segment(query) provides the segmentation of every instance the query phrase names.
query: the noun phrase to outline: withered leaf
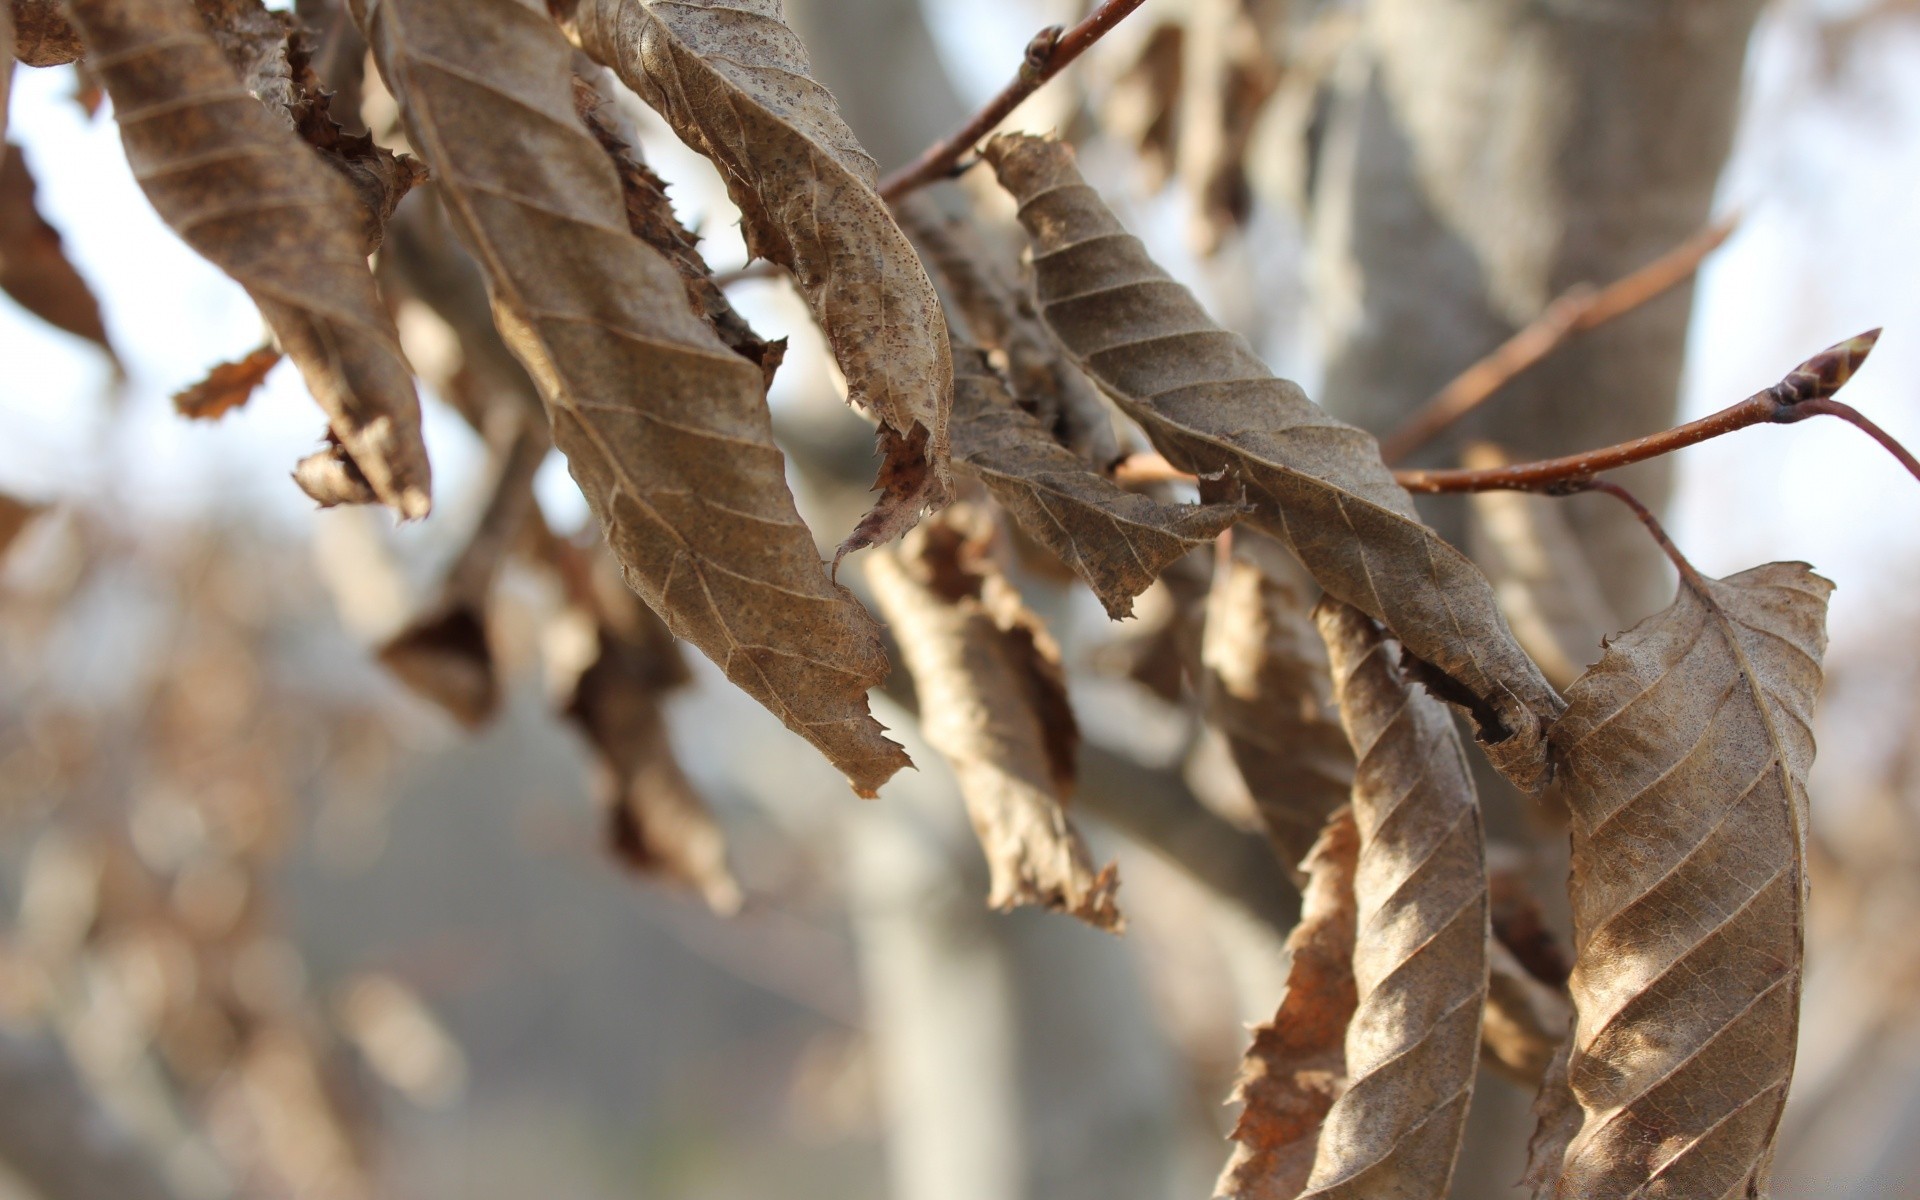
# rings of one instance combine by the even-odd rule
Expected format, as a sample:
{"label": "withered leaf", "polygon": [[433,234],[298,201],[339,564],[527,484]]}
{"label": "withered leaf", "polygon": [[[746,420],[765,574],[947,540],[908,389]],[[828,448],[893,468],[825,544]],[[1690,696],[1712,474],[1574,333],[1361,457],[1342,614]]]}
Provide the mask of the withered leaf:
{"label": "withered leaf", "polygon": [[847,590],[830,580],[785,483],[783,456],[774,443],[759,370],[728,349],[688,307],[680,278],[662,256],[629,233],[618,179],[605,153],[575,117],[569,70],[572,51],[540,10],[518,0],[357,0],[355,7],[387,86],[398,99],[411,141],[432,167],[456,231],[485,270],[502,332],[543,393],[558,445],[636,591],[680,637],[711,657],[732,680],[825,754],[868,796],[908,760],[868,712],[866,693],[889,673],[877,626]]}
{"label": "withered leaf", "polygon": [[698,237],[679,223],[667,196],[665,182],[649,169],[614,118],[612,105],[594,83],[575,75],[573,87],[577,114],[612,162],[620,179],[628,225],[632,232],[667,258],[685,283],[688,299],[695,313],[707,320],[721,340],[737,353],[760,367],[768,388],[785,351],[785,338],[771,344],[760,338],[732,306],[697,249]]}
{"label": "withered leaf", "polygon": [[555,5],[571,38],[659,110],[682,140],[715,162],[741,215],[749,252],[788,267],[825,333],[846,380],[850,400],[880,421],[882,498],[840,547],[839,554],[890,541],[913,526],[924,509],[943,506],[950,497],[948,411],[953,378],[946,325],[931,282],[877,190],[878,168],[843,120],[829,91],[812,78],[806,49],[782,19],[779,0],[560,0]]}
{"label": "withered leaf", "polygon": [[916,686],[923,735],[951,764],[990,869],[989,905],[1002,910],[1029,903],[1067,912],[1097,927],[1118,932],[1124,924],[1116,905],[1117,877],[1114,865],[1095,871],[1088,850],[1062,808],[1072,785],[1078,736],[1067,701],[1056,646],[988,556],[991,521],[980,509],[959,505],[912,532],[897,550],[878,551],[867,559],[867,576]]}
{"label": "withered leaf", "polygon": [[293,479],[305,494],[323,508],[341,505],[360,505],[377,503],[379,499],[357,465],[346,452],[329,428],[324,449],[299,460],[292,474]]}
{"label": "withered leaf", "polygon": [[1355,885],[1358,919],[1354,969],[1359,1001],[1345,1044],[1350,1083],[1328,1113],[1306,1197],[1446,1197],[1476,1073],[1487,984],[1488,904],[1480,812],[1468,769],[1448,710],[1399,674],[1391,644],[1372,620],[1352,607],[1327,599],[1315,613],[1327,644],[1339,710],[1357,757],[1352,803],[1361,839]]}
{"label": "withered leaf", "polygon": [[1245,1105],[1230,1135],[1236,1144],[1214,1192],[1225,1200],[1294,1200],[1306,1187],[1323,1123],[1346,1079],[1345,1038],[1357,1004],[1353,966],[1356,932],[1355,876],[1360,837],[1351,810],[1340,808],[1329,818],[1303,863],[1308,881],[1303,891],[1300,921],[1287,938],[1290,961],[1286,992],[1273,1020],[1255,1028],[1232,1099]]}
{"label": "withered leaf", "polygon": [[62,10],[61,0],[11,0],[11,13],[14,30],[13,56],[30,66],[43,67],[62,65],[79,59],[84,51],[79,35]]}
{"label": "withered leaf", "polygon": [[35,204],[36,186],[20,148],[8,142],[0,159],[0,288],[23,308],[60,329],[89,340],[113,355],[98,303],[89,286],[67,258],[60,233],[42,218]]}
{"label": "withered leaf", "polygon": [[190,3],[183,0],[73,0],[69,7],[114,107],[130,165],[155,209],[188,244],[245,286],[326,413],[333,432],[380,500],[410,519],[425,516],[430,507],[430,475],[411,376],[363,255],[352,190],[242,87]]}
{"label": "withered leaf", "polygon": [[1576,946],[1571,988],[1577,1019],[1567,1078],[1583,1117],[1565,1153],[1555,1195],[1565,1197],[1762,1195],[1794,1058],[1801,984],[1805,875],[1806,777],[1815,752],[1810,723],[1821,680],[1829,583],[1798,563],[1773,563],[1716,581],[1685,571],[1675,604],[1613,639],[1599,662],[1569,690],[1570,708],[1552,735],[1560,770],[1555,786],[1572,817],[1572,885]]}
{"label": "withered leaf", "polygon": [[415,693],[435,703],[469,730],[480,727],[494,716],[500,703],[500,686],[486,628],[489,595],[506,553],[534,508],[533,480],[550,447],[545,429],[520,422],[496,453],[493,488],[472,534],[447,572],[435,605],[380,648],[379,660]]}
{"label": "withered leaf", "polygon": [[1522,1185],[1535,1200],[1553,1200],[1567,1146],[1578,1131],[1582,1120],[1581,1109],[1574,1099],[1567,1079],[1572,1042],[1570,1036],[1565,1038],[1549,1063],[1532,1106],[1535,1129],[1529,1140],[1527,1166]]}
{"label": "withered leaf", "polygon": [[1561,700],[1513,639],[1486,580],[1466,558],[1418,521],[1410,499],[1379,459],[1374,438],[1326,415],[1292,383],[1275,377],[1238,336],[1216,326],[1187,290],[1161,271],[1079,175],[1068,146],[1023,135],[999,135],[988,143],[985,154],[1019,204],[1019,218],[1034,241],[1036,290],[1042,317],[1074,358],[1147,432],[1162,455],[1228,494],[1243,488],[1255,511],[1246,519],[1288,545],[1326,591],[1386,623],[1410,653],[1445,675],[1449,694],[1471,710],[1490,759],[1521,787],[1532,792],[1547,778],[1544,731],[1562,708]]}
{"label": "withered leaf", "polygon": [[1206,606],[1199,654],[1204,668],[1203,701],[1206,719],[1222,733],[1268,833],[1289,870],[1302,859],[1329,813],[1347,803],[1353,780],[1353,752],[1332,708],[1325,648],[1310,619],[1307,602],[1291,584],[1244,557],[1235,556],[1217,564]]}
{"label": "withered leaf", "polygon": [[966,470],[977,475],[1024,530],[1086,581],[1114,620],[1131,615],[1133,599],[1150,586],[1168,564],[1219,534],[1241,514],[1233,505],[1171,505],[1121,488],[1105,476],[1094,473],[1080,457],[1057,442],[1037,420],[1013,404],[1003,384],[976,348],[954,345],[953,453]]}
{"label": "withered leaf", "polygon": [[0,559],[2,559],[28,523],[45,511],[45,505],[23,501],[0,492]]}
{"label": "withered leaf", "polygon": [[241,359],[217,364],[198,382],[175,394],[172,399],[177,413],[190,419],[211,420],[245,404],[283,357],[278,348],[268,344],[255,349]]}
{"label": "withered leaf", "polygon": [[596,587],[597,655],[577,681],[565,710],[599,754],[603,769],[608,843],[620,860],[636,870],[677,881],[697,889],[713,911],[728,915],[739,910],[744,896],[727,863],[725,835],[702,796],[685,775],[672,748],[662,709],[664,694],[685,683],[689,675],[668,629],[615,576],[612,587]]}

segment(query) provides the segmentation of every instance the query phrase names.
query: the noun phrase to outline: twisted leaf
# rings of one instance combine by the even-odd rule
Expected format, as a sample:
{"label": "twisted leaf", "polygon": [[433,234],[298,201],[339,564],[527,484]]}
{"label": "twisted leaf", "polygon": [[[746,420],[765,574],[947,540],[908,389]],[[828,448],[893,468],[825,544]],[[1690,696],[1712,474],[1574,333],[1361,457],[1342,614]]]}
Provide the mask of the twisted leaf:
{"label": "twisted leaf", "polygon": [[1204,673],[1202,688],[1206,717],[1222,734],[1268,832],[1288,868],[1301,861],[1329,814],[1347,802],[1353,782],[1353,752],[1332,708],[1325,649],[1309,618],[1305,602],[1290,585],[1248,559],[1237,556],[1217,566],[1206,605],[1200,652]]}
{"label": "twisted leaf", "polygon": [[113,355],[98,302],[87,283],[67,257],[60,233],[40,215],[35,202],[36,185],[20,148],[8,142],[0,156],[0,288],[23,308],[58,328],[92,342]]}
{"label": "twisted leaf", "polygon": [[1361,1199],[1445,1197],[1462,1137],[1477,1064],[1487,980],[1488,903],[1480,812],[1463,754],[1447,709],[1400,676],[1391,646],[1374,622],[1352,607],[1327,601],[1315,615],[1327,643],[1339,709],[1357,757],[1352,803],[1361,841],[1355,884],[1358,918],[1354,970],[1359,1000],[1345,1046],[1350,1083],[1327,1115],[1306,1196]]}
{"label": "twisted leaf", "polygon": [[868,796],[908,759],[868,713],[866,691],[889,673],[877,626],[847,591],[830,581],[785,484],[783,456],[773,443],[760,370],[727,348],[687,306],[681,279],[661,255],[630,234],[619,180],[606,154],[575,116],[567,45],[541,11],[521,0],[356,0],[355,10],[403,115],[412,145],[430,162],[455,229],[486,272],[502,332],[542,391],[559,446],[633,587],[675,634],[711,657],[731,679],[825,754]]}
{"label": "twisted leaf", "polygon": [[1322,1125],[1346,1079],[1345,1037],[1357,1003],[1353,966],[1356,931],[1355,880],[1360,837],[1351,810],[1343,808],[1330,817],[1302,864],[1307,874],[1300,920],[1287,939],[1290,962],[1286,993],[1272,1021],[1255,1028],[1232,1099],[1245,1105],[1230,1136],[1237,1143],[1214,1192],[1225,1200],[1292,1200],[1306,1188]]}
{"label": "twisted leaf", "polygon": [[1612,640],[1603,659],[1570,689],[1570,708],[1552,736],[1561,771],[1555,786],[1572,816],[1572,883],[1577,952],[1571,984],[1577,1019],[1567,1077],[1582,1120],[1564,1155],[1555,1196],[1601,1199],[1632,1196],[1747,1196],[1764,1194],[1772,1144],[1793,1066],[1801,988],[1807,771],[1815,754],[1810,722],[1821,682],[1828,583],[1801,563],[1774,563],[1716,581],[1685,572],[1675,605]]}
{"label": "twisted leaf", "polygon": [[429,508],[430,475],[410,372],[365,262],[355,194],[242,86],[188,0],[73,0],[69,7],[115,110],[129,162],[154,208],[188,244],[246,287],[327,415],[333,432],[378,497],[408,518],[424,516]]}
{"label": "twisted leaf", "polygon": [[716,163],[741,214],[749,252],[789,268],[825,333],[847,382],[850,400],[880,421],[882,498],[840,547],[839,554],[891,540],[913,526],[924,509],[944,505],[950,496],[948,414],[952,377],[946,326],[930,280],[876,189],[878,170],[844,122],[830,93],[811,77],[807,51],[781,18],[779,0],[559,0],[555,5],[571,38],[659,110],[681,139]]}
{"label": "twisted leaf", "polygon": [[1241,514],[1231,505],[1171,505],[1123,489],[1057,442],[1037,420],[1016,406],[978,350],[954,346],[953,452],[966,470],[976,474],[1025,531],[1086,581],[1115,620],[1131,615],[1133,599],[1150,586],[1168,564],[1219,534]]}
{"label": "twisted leaf", "polygon": [[1220,495],[1242,490],[1254,507],[1248,520],[1289,546],[1327,592],[1386,623],[1410,653],[1442,673],[1447,697],[1470,709],[1490,757],[1505,774],[1531,792],[1547,778],[1544,732],[1563,704],[1512,637],[1486,580],[1468,560],[1418,521],[1409,496],[1394,482],[1369,435],[1326,416],[1293,383],[1274,377],[1239,337],[1216,326],[1189,292],[1157,267],[1079,175],[1069,148],[1055,141],[1001,134],[985,149],[1033,241],[1036,292],[1043,319],[1078,362],[1144,428],[1158,449],[1179,468],[1212,480]]}
{"label": "twisted leaf", "polygon": [[867,575],[916,685],[923,734],[952,766],[990,869],[989,905],[1002,910],[1029,903],[1067,912],[1099,928],[1117,931],[1124,925],[1114,901],[1118,883],[1113,865],[1095,872],[1089,853],[1062,808],[1073,781],[1078,735],[1066,697],[1056,646],[987,556],[989,530],[984,513],[962,506],[910,533],[899,549],[878,551],[867,560]]}

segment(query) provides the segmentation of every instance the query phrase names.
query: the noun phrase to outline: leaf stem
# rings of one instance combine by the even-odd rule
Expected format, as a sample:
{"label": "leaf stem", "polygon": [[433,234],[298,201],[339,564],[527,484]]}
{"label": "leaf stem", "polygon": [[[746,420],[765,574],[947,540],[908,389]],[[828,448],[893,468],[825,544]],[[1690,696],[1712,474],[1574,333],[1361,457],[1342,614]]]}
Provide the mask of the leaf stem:
{"label": "leaf stem", "polygon": [[1685,580],[1698,584],[1703,580],[1700,574],[1672,540],[1657,517],[1627,489],[1610,481],[1598,479],[1586,479],[1567,487],[1561,494],[1589,491],[1599,491],[1615,497],[1632,510]]}
{"label": "leaf stem", "polygon": [[881,181],[879,193],[891,203],[916,189],[949,176],[960,159],[1038,89],[1139,6],[1144,0],[1103,0],[1085,19],[1064,32],[1060,26],[1049,26],[1031,39],[1016,77],[954,134],[926,149],[918,158]]}
{"label": "leaf stem", "polygon": [[1533,321],[1454,378],[1380,440],[1382,459],[1391,465],[1402,461],[1497,394],[1507,383],[1549,355],[1571,335],[1596,328],[1666,293],[1695,274],[1705,257],[1725,242],[1735,229],[1738,217],[1728,216],[1709,225],[1654,260],[1599,290],[1583,284],[1564,291]]}

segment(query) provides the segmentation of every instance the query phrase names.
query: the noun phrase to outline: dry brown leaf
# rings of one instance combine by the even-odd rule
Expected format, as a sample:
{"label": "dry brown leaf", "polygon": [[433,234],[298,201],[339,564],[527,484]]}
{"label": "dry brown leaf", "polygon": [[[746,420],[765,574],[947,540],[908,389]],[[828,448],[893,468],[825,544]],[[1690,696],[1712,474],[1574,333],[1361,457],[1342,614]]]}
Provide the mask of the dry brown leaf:
{"label": "dry brown leaf", "polygon": [[1294,587],[1248,559],[1235,556],[1217,564],[1206,607],[1199,655],[1204,668],[1203,701],[1206,719],[1222,733],[1268,833],[1289,871],[1302,859],[1328,814],[1347,802],[1353,782],[1353,752],[1333,710],[1325,648],[1310,619],[1307,603]]}
{"label": "dry brown leaf", "polygon": [[113,355],[96,298],[86,282],[65,255],[61,234],[41,217],[35,203],[36,186],[20,148],[8,142],[0,159],[0,289],[28,311],[58,328],[91,341]]}
{"label": "dry brown leaf", "polygon": [[1054,437],[1097,471],[1107,472],[1121,457],[1110,407],[1084,375],[1065,359],[1039,322],[1028,297],[998,271],[988,249],[966,221],[948,217],[929,196],[916,192],[898,203],[900,220],[940,277],[948,299],[961,316],[970,341],[1005,357],[1007,385],[1016,401]]}
{"label": "dry brown leaf", "polygon": [[841,546],[837,556],[894,539],[950,497],[948,419],[952,374],[946,326],[931,282],[877,190],[878,169],[840,116],[832,95],[812,77],[805,48],[782,19],[779,0],[559,0],[555,5],[571,38],[660,111],[682,140],[714,161],[740,211],[749,252],[788,267],[825,333],[847,383],[850,400],[880,421],[882,498]]}
{"label": "dry brown leaf", "polygon": [[1345,1038],[1357,1004],[1353,964],[1356,933],[1355,877],[1360,836],[1351,809],[1340,808],[1330,817],[1304,861],[1308,881],[1302,893],[1300,921],[1287,938],[1290,961],[1286,993],[1272,1021],[1255,1028],[1232,1099],[1245,1105],[1230,1135],[1236,1144],[1213,1194],[1225,1200],[1294,1200],[1307,1185],[1324,1119],[1346,1081]]}
{"label": "dry brown leaf", "polygon": [[241,359],[217,364],[198,382],[172,396],[176,412],[189,419],[212,420],[247,403],[255,390],[261,386],[272,369],[281,361],[282,355],[278,348],[268,344],[255,349]]}
{"label": "dry brown leaf", "polygon": [[5,555],[26,525],[46,510],[46,505],[23,501],[0,492],[0,559],[4,559]]}
{"label": "dry brown leaf", "polygon": [[962,504],[919,527],[895,550],[878,551],[867,560],[867,576],[916,685],[923,735],[953,768],[990,869],[989,905],[1002,910],[1029,903],[1067,912],[1099,928],[1118,932],[1124,924],[1116,905],[1117,877],[1113,864],[1095,872],[1088,850],[1062,808],[1073,782],[1078,735],[1067,700],[1056,646],[989,558],[990,520],[982,510]]}
{"label": "dry brown leaf", "polygon": [[1815,753],[1810,721],[1821,684],[1828,582],[1798,563],[1774,563],[1716,581],[1685,572],[1675,604],[1610,641],[1603,659],[1569,690],[1570,707],[1552,736],[1560,771],[1555,787],[1572,816],[1572,885],[1577,952],[1570,986],[1578,1015],[1568,1079],[1584,1118],[1566,1153],[1556,1195],[1571,1198],[1762,1195],[1794,1061],[1801,982],[1805,876],[1806,776]]}
{"label": "dry brown leaf", "polygon": [[1350,1084],[1329,1111],[1306,1196],[1363,1199],[1446,1197],[1476,1073],[1487,984],[1488,909],[1483,839],[1478,803],[1451,716],[1444,707],[1400,675],[1391,644],[1372,620],[1354,608],[1327,599],[1315,612],[1327,644],[1339,710],[1357,756],[1353,805],[1361,839],[1355,887],[1359,920],[1353,968],[1360,1000],[1345,1043]]}
{"label": "dry brown leaf", "polygon": [[683,279],[692,310],[706,320],[727,346],[760,368],[768,388],[785,351],[785,338],[769,344],[732,307],[697,248],[698,237],[679,223],[666,193],[666,185],[641,159],[636,145],[618,120],[613,104],[594,83],[576,74],[574,82],[575,111],[611,160],[620,179],[630,231],[664,255]]}
{"label": "dry brown leaf", "polygon": [[985,150],[1034,242],[1036,291],[1043,318],[1075,359],[1147,432],[1157,448],[1178,468],[1202,476],[1204,491],[1231,496],[1242,489],[1255,510],[1247,519],[1288,546],[1329,593],[1384,621],[1411,654],[1435,668],[1448,698],[1471,711],[1490,759],[1516,784],[1533,792],[1548,778],[1544,733],[1563,703],[1514,640],[1487,582],[1471,562],[1419,522],[1410,499],[1380,461],[1373,438],[1324,414],[1293,384],[1274,376],[1238,336],[1216,326],[1188,291],[1158,268],[1080,177],[1068,146],[1024,135],[1000,135]]}
{"label": "dry brown leaf", "polygon": [[463,549],[448,570],[434,607],[380,647],[379,660],[415,693],[435,703],[469,730],[480,727],[496,714],[500,700],[500,686],[485,626],[491,590],[507,552],[534,509],[533,480],[550,447],[545,430],[521,423],[512,432],[498,451],[493,488],[480,518]]}
{"label": "dry brown leaf", "polygon": [[1568,1081],[1568,1069],[1572,1046],[1572,1037],[1566,1037],[1549,1063],[1532,1107],[1535,1129],[1529,1140],[1527,1166],[1522,1185],[1535,1200],[1553,1200],[1567,1146],[1579,1130],[1582,1118],[1581,1109],[1574,1099]]}
{"label": "dry brown leaf", "polygon": [[689,674],[669,631],[609,570],[610,581],[594,576],[594,596],[588,599],[596,614],[597,655],[577,680],[565,710],[596,750],[602,763],[609,846],[622,862],[639,871],[672,879],[697,889],[715,913],[737,913],[744,897],[727,863],[725,835],[703,798],[685,775],[673,751],[662,711],[663,695],[688,681]]}
{"label": "dry brown leaf", "polygon": [[[1602,587],[1566,519],[1564,502],[1552,497],[1517,491],[1491,491],[1469,495],[1468,551],[1488,577],[1518,641],[1556,688],[1567,688],[1595,656],[1601,637],[1620,626],[1608,609]],[[1484,443],[1468,447],[1462,457],[1463,465],[1477,469],[1508,464],[1509,457]]]}
{"label": "dry brown leaf", "polygon": [[978,350],[956,344],[954,351],[953,449],[957,461],[980,478],[1025,531],[1086,581],[1114,620],[1130,616],[1134,598],[1150,586],[1168,564],[1216,536],[1241,514],[1231,505],[1172,505],[1132,492],[1089,470],[1084,460],[1054,440],[1040,423],[1015,405]]}
{"label": "dry brown leaf", "polygon": [[1489,986],[1482,1030],[1482,1060],[1486,1065],[1517,1083],[1541,1085],[1553,1059],[1567,1042],[1574,1010],[1563,991],[1536,978],[1497,937],[1488,944]]}
{"label": "dry brown leaf", "polygon": [[11,13],[14,30],[13,56],[30,66],[47,67],[73,62],[82,56],[83,46],[79,35],[62,10],[62,0],[11,0]]}
{"label": "dry brown leaf", "polygon": [[411,143],[429,161],[457,232],[487,272],[501,330],[538,385],[549,409],[554,437],[634,588],[678,636],[710,656],[731,679],[824,753],[867,796],[909,760],[869,714],[866,693],[890,671],[877,626],[847,590],[831,581],[785,484],[784,459],[774,443],[759,370],[729,350],[687,306],[680,278],[661,255],[630,234],[618,178],[603,149],[577,121],[570,82],[571,50],[541,11],[520,0],[355,0],[386,85],[399,101]]}
{"label": "dry brown leaf", "polygon": [[325,448],[300,460],[292,473],[293,479],[305,494],[323,508],[341,505],[358,505],[378,503],[379,497],[329,428]]}
{"label": "dry brown leaf", "polygon": [[335,435],[381,500],[408,518],[424,517],[430,508],[430,472],[420,431],[418,402],[389,317],[365,263],[353,192],[241,85],[187,0],[72,0],[69,6],[115,109],[130,166],[153,205],[183,240],[246,287],[325,412]]}

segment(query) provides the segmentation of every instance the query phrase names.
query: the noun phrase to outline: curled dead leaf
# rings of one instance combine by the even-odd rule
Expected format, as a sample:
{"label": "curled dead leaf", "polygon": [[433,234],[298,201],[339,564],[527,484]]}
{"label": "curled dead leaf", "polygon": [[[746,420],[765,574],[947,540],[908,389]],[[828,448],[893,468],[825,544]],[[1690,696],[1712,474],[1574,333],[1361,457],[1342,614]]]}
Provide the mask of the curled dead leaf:
{"label": "curled dead leaf", "polygon": [[1042,318],[1083,369],[1139,423],[1169,462],[1233,499],[1239,491],[1254,508],[1247,520],[1286,544],[1330,594],[1384,622],[1412,655],[1435,668],[1448,700],[1468,709],[1491,761],[1516,784],[1532,792],[1548,779],[1545,732],[1564,704],[1512,637],[1484,575],[1417,519],[1410,497],[1394,481],[1370,436],[1323,413],[1292,383],[1275,377],[1238,336],[1218,327],[1187,290],[1163,273],[1079,175],[1068,146],[1023,135],[999,135],[985,150],[1034,244],[1035,287]]}
{"label": "curled dead leaf", "polygon": [[1361,841],[1355,883],[1358,924],[1353,966],[1359,1002],[1345,1042],[1349,1085],[1329,1111],[1305,1197],[1378,1198],[1445,1197],[1457,1157],[1477,1068],[1487,984],[1488,904],[1480,810],[1452,719],[1446,708],[1401,676],[1390,643],[1373,620],[1353,607],[1326,599],[1315,613],[1327,645],[1341,718],[1357,755],[1352,803]]}
{"label": "curled dead leaf", "polygon": [[1065,694],[1057,647],[990,559],[991,519],[980,509],[961,505],[922,525],[895,550],[878,551],[867,559],[867,575],[915,682],[923,735],[953,768],[990,870],[989,904],[1000,910],[1030,904],[1065,911],[1099,928],[1119,932],[1124,923],[1116,905],[1117,877],[1113,864],[1098,870],[1063,807],[1073,784],[1078,735]]}
{"label": "curled dead leaf", "polygon": [[245,89],[187,0],[73,0],[69,7],[114,107],[130,166],[154,207],[187,243],[246,287],[329,418],[334,434],[380,500],[409,518],[424,517],[430,507],[430,475],[410,372],[364,259],[352,191]]}
{"label": "curled dead leaf", "polygon": [[1810,721],[1821,684],[1829,583],[1798,563],[1773,563],[1717,581],[1685,571],[1674,605],[1611,640],[1602,659],[1569,689],[1570,708],[1552,735],[1561,768],[1554,788],[1572,816],[1572,893],[1577,947],[1571,989],[1577,1015],[1567,1080],[1581,1117],[1557,1170],[1557,1197],[1762,1195],[1794,1062],[1802,971],[1805,876],[1806,778],[1815,753]]}
{"label": "curled dead leaf", "polygon": [[682,140],[714,161],[740,211],[749,252],[788,267],[825,333],[847,383],[850,401],[880,421],[881,499],[842,544],[836,556],[894,539],[950,498],[948,415],[952,376],[946,325],[933,286],[877,189],[878,169],[839,114],[833,96],[811,76],[807,50],[782,18],[779,0],[561,0],[555,6],[570,37],[660,111]]}
{"label": "curled dead leaf", "polygon": [[1285,995],[1273,1019],[1255,1029],[1232,1098],[1244,1105],[1230,1136],[1236,1144],[1213,1194],[1223,1200],[1293,1200],[1306,1188],[1325,1116],[1346,1083],[1345,1035],[1358,1003],[1353,968],[1357,918],[1354,886],[1360,836],[1351,810],[1343,807],[1332,813],[1302,864],[1307,877],[1299,922],[1286,939],[1290,962]]}
{"label": "curled dead leaf", "polygon": [[954,346],[953,449],[965,470],[977,475],[1026,532],[1087,582],[1114,620],[1131,615],[1134,598],[1151,585],[1167,565],[1218,535],[1241,514],[1233,505],[1173,505],[1130,491],[1089,470],[1084,460],[1056,441],[1036,419],[1017,407],[977,349]]}
{"label": "curled dead leaf", "polygon": [[664,257],[630,233],[619,179],[603,148],[579,123],[572,94],[570,49],[541,10],[519,0],[356,0],[354,7],[415,148],[429,161],[456,232],[486,272],[501,332],[541,391],[560,448],[633,587],[677,635],[711,657],[731,679],[829,757],[861,794],[870,795],[908,760],[869,713],[866,692],[889,674],[877,626],[846,589],[831,581],[786,486],[783,456],[774,444],[760,370],[728,349],[687,305],[681,279]]}

